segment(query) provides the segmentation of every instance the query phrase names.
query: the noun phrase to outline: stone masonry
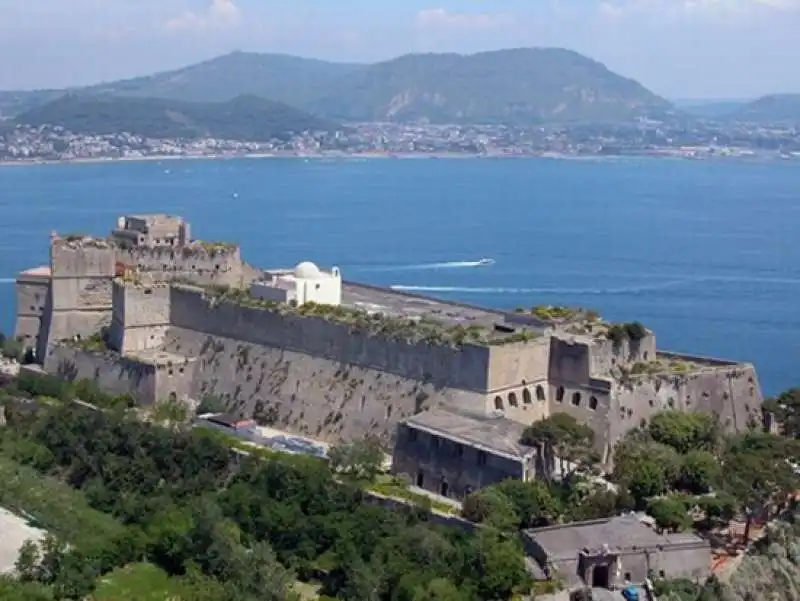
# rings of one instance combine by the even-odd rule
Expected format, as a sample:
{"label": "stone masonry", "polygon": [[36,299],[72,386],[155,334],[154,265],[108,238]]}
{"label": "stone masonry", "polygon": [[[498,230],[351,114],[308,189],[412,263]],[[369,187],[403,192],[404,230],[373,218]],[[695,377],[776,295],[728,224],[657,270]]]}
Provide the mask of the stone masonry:
{"label": "stone masonry", "polygon": [[[133,393],[144,404],[171,398],[198,400],[209,393],[224,398],[233,412],[270,421],[288,430],[329,440],[375,434],[390,441],[399,422],[429,408],[442,407],[492,415],[498,413],[525,425],[556,412],[567,412],[594,429],[599,450],[606,456],[617,439],[664,408],[714,413],[729,429],[741,429],[760,417],[761,395],[755,369],[749,364],[660,352],[653,333],[642,328],[626,330],[581,312],[540,316],[484,309],[344,282],[342,313],[303,313],[292,307],[260,304],[212,294],[221,287],[244,290],[264,273],[242,261],[238,245],[190,241],[188,223],[178,217],[140,216],[121,218],[110,238],[52,236],[50,266],[21,273],[18,279],[17,335],[33,348],[48,371],[70,378],[93,378],[109,389]],[[440,323],[442,336],[402,337],[379,325],[389,317],[410,333]],[[104,352],[87,351],[84,339],[102,336],[110,348]]]}

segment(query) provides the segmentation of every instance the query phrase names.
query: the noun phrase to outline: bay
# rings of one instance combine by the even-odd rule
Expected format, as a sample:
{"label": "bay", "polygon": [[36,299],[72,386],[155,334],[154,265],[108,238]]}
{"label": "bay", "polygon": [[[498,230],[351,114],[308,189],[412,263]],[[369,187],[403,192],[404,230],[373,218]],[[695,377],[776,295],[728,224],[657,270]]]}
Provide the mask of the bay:
{"label": "bay", "polygon": [[[655,330],[660,348],[755,362],[765,393],[774,394],[800,382],[800,226],[800,169],[790,164],[638,159],[612,160],[534,160],[484,159],[368,160],[240,159],[37,165],[0,168],[0,328],[13,331],[13,278],[20,269],[47,263],[50,231],[105,234],[122,214],[157,212],[180,214],[192,221],[194,237],[240,242],[245,260],[263,267],[287,267],[304,260],[341,268],[345,278],[482,305],[510,308],[548,304],[577,305],[595,309],[612,321],[640,321]],[[482,257],[495,260],[492,266],[475,266]]]}

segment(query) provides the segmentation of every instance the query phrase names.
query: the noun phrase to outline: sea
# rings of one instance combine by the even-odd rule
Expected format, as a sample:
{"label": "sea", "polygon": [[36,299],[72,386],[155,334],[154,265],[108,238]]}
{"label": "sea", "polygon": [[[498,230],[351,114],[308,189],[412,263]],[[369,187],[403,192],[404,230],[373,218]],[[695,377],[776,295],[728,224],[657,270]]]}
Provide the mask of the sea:
{"label": "sea", "polygon": [[[546,304],[594,308],[610,321],[640,321],[656,332],[659,347],[699,355],[732,358],[756,363],[765,394],[773,395],[800,383],[800,167],[791,164],[647,159],[558,160],[554,159],[254,159],[178,160],[11,166],[0,169],[0,329],[13,332],[15,274],[22,269],[48,263],[49,232],[105,234],[122,214],[156,212],[181,214],[190,220],[197,239],[239,241],[246,261],[262,267],[290,267],[303,260],[339,267],[348,279],[475,304],[509,309]],[[489,266],[478,265],[481,258],[495,261]]]}

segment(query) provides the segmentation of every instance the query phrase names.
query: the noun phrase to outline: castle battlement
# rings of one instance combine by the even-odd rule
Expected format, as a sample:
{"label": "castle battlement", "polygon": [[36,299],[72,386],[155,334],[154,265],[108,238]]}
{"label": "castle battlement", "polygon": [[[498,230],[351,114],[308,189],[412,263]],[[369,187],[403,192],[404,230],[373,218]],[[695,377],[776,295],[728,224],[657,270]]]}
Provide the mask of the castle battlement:
{"label": "castle battlement", "polygon": [[[210,393],[226,401],[230,409],[248,417],[267,415],[299,433],[334,439],[371,433],[391,438],[398,422],[434,406],[488,415],[497,413],[524,425],[562,411],[591,426],[597,436],[598,450],[607,455],[612,444],[632,428],[640,427],[657,412],[667,408],[714,413],[727,428],[740,429],[759,416],[762,398],[752,365],[664,352],[657,348],[655,334],[639,323],[611,324],[592,311],[551,306],[507,312],[456,303],[344,281],[337,267],[327,272],[306,261],[291,269],[260,271],[243,263],[239,245],[189,240],[189,225],[180,217],[153,215],[122,217],[110,238],[53,237],[50,271],[22,272],[18,281],[18,330],[52,373],[94,378],[115,391],[125,386],[145,404],[169,398],[197,400]],[[77,345],[55,344],[63,340],[97,339],[99,332],[114,352],[94,354]]]}

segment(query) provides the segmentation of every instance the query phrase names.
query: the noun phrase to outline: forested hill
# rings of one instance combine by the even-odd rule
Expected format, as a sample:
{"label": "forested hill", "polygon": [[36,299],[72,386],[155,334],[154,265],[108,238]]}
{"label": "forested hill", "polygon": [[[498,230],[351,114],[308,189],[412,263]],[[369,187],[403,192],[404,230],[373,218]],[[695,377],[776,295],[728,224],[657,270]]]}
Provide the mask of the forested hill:
{"label": "forested hill", "polygon": [[[584,121],[627,121],[641,117],[661,118],[673,111],[671,104],[635,81],[616,74],[598,62],[572,51],[554,48],[523,48],[471,54],[412,54],[369,65],[329,62],[284,55],[236,52],[176,70],[73,90],[82,95],[103,95],[199,102],[222,102],[247,94],[286,103],[305,111],[339,120],[364,121],[411,121],[526,124]],[[36,92],[0,92],[0,116],[18,114],[63,95],[66,91],[45,90]]]}
{"label": "forested hill", "polygon": [[340,129],[340,125],[329,120],[313,116],[283,103],[267,100],[253,96],[241,96],[226,102],[201,103],[159,99],[104,96],[67,95],[24,113],[16,118],[16,123],[35,126],[46,125],[59,125],[76,134],[113,134],[124,132],[151,138],[189,139],[207,137],[245,141],[265,141],[307,131]]}
{"label": "forested hill", "polygon": [[435,122],[519,123],[629,120],[639,117],[662,117],[672,110],[670,103],[654,94],[637,82],[614,73],[601,64],[575,52],[561,49],[541,48],[504,50],[467,55],[449,54],[412,54],[354,71],[341,78],[327,94],[305,105],[308,109],[344,120],[429,120]]}
{"label": "forested hill", "polygon": [[777,94],[762,97],[743,106],[734,116],[736,120],[754,123],[800,125],[800,94]]}

